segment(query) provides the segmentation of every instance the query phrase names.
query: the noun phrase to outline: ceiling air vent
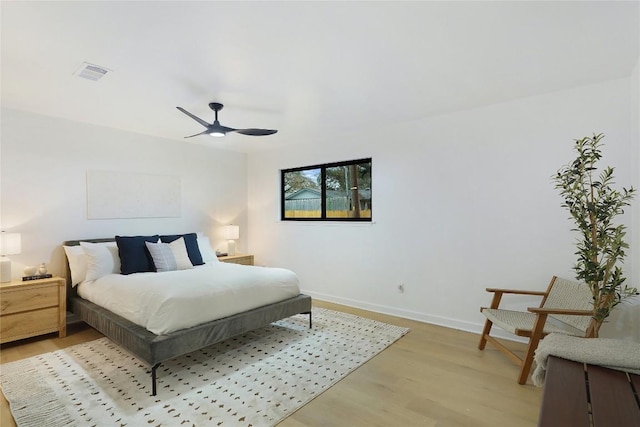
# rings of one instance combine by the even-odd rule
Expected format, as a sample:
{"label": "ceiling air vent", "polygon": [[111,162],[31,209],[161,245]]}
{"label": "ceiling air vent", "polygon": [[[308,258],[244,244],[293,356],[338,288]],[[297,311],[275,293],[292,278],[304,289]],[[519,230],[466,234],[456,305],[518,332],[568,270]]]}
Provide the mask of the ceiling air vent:
{"label": "ceiling air vent", "polygon": [[110,70],[104,67],[99,66],[85,62],[84,61],[80,67],[74,74],[80,77],[95,81],[99,80],[112,70]]}

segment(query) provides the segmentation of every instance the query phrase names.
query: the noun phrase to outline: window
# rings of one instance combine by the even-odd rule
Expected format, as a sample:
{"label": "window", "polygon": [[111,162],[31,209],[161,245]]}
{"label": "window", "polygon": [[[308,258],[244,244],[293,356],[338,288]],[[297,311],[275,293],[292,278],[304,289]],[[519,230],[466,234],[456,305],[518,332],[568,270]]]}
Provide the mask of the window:
{"label": "window", "polygon": [[281,220],[307,220],[358,221],[371,221],[372,215],[371,176],[372,162],[370,158],[364,159],[288,169],[281,171]]}

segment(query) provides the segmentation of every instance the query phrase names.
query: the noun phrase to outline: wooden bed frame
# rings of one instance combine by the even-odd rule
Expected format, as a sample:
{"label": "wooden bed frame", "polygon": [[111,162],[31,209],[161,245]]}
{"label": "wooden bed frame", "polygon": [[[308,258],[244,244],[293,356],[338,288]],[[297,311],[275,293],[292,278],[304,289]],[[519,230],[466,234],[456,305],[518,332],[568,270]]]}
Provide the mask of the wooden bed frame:
{"label": "wooden bed frame", "polygon": [[[283,301],[267,305],[234,315],[163,335],[156,335],[144,328],[112,312],[78,296],[76,288],[71,286],[71,275],[67,261],[67,306],[78,318],[91,326],[151,366],[152,395],[156,396],[156,371],[162,362],[198,350],[240,334],[266,326],[273,322],[298,314],[309,314],[309,328],[312,328],[311,297],[303,294]],[[114,237],[105,239],[92,239],[65,241],[64,246],[78,246],[81,241],[94,243],[115,241]]]}

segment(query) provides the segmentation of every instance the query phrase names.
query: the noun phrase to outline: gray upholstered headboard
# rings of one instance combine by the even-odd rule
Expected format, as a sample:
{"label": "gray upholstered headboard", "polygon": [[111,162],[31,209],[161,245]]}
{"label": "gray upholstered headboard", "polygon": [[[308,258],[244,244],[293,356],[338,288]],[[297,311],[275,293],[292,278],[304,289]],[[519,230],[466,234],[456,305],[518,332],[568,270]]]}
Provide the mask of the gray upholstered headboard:
{"label": "gray upholstered headboard", "polygon": [[[71,303],[71,298],[77,296],[77,289],[72,286],[70,269],[68,259],[65,253],[66,267],[66,275],[67,293],[66,291],[67,299],[67,311],[73,311],[73,306]],[[115,241],[115,237],[110,238],[85,239],[77,240],[72,240],[63,242],[63,246],[78,246],[82,242],[100,243],[103,242],[111,242]]]}

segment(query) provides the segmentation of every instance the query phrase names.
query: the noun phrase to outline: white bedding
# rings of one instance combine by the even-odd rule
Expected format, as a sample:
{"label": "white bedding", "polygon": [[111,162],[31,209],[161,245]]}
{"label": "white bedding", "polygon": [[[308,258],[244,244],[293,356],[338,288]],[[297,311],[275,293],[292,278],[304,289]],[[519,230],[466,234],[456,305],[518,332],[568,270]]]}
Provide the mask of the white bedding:
{"label": "white bedding", "polygon": [[298,277],[292,271],[284,269],[248,266],[221,262],[199,266],[192,269],[157,273],[137,273],[128,275],[110,274],[93,281],[84,282],[78,286],[78,293],[81,297],[109,310],[147,329],[158,336],[294,297],[299,295]]}

